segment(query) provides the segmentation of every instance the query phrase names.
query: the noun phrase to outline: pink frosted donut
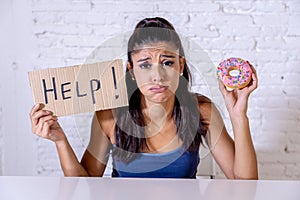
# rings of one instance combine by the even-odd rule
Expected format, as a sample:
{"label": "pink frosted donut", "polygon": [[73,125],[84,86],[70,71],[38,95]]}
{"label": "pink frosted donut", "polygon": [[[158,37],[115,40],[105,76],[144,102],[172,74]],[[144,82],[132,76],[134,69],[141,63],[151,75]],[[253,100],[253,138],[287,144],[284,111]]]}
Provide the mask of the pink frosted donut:
{"label": "pink frosted donut", "polygon": [[242,88],[246,86],[250,83],[252,75],[252,70],[250,66],[247,62],[240,58],[230,58],[225,60],[220,63],[217,69],[217,73],[218,77],[222,80],[224,84],[227,88],[232,89]]}

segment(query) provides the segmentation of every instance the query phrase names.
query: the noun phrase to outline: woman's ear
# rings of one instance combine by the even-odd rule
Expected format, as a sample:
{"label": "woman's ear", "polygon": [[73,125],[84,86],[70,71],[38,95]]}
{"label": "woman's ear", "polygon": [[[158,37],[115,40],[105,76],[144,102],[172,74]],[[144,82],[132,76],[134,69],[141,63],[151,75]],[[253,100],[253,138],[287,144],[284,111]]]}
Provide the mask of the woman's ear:
{"label": "woman's ear", "polygon": [[180,56],[179,60],[180,68],[180,74],[183,73],[186,61],[185,58],[186,57]]}
{"label": "woman's ear", "polygon": [[133,68],[129,61],[127,61],[127,67],[128,71],[129,71]]}
{"label": "woman's ear", "polygon": [[132,80],[136,80],[135,79],[133,71],[133,67],[128,60],[127,65],[127,69],[130,74],[130,75],[132,79]]}

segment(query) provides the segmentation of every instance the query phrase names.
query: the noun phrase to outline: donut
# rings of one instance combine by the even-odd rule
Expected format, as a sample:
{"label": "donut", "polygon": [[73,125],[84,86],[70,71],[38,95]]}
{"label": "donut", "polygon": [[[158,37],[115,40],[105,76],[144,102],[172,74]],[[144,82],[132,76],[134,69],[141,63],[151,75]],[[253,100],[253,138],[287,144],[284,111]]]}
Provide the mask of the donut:
{"label": "donut", "polygon": [[250,83],[252,75],[252,70],[250,65],[244,60],[240,58],[239,58],[232,57],[225,60],[224,60],[218,65],[217,70],[217,74],[218,76],[222,81],[228,90],[240,89],[245,87]]}

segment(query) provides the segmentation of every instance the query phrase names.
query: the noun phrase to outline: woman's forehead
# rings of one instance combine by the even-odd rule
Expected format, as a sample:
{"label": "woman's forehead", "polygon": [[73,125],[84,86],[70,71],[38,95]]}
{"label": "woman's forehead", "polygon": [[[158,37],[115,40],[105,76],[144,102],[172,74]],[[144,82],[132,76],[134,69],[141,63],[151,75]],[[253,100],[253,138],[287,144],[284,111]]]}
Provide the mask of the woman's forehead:
{"label": "woman's forehead", "polygon": [[179,54],[179,49],[175,47],[175,45],[165,42],[156,42],[158,43],[153,43],[141,45],[137,47],[132,51],[132,55],[143,56],[141,55],[152,54],[165,54],[174,55],[174,56]]}

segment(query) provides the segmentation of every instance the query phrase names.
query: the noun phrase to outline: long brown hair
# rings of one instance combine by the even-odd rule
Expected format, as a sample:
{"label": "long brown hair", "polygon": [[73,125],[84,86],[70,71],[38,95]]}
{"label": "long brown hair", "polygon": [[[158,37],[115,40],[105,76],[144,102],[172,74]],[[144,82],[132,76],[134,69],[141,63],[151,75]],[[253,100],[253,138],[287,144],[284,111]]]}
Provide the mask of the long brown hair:
{"label": "long brown hair", "polygon": [[[129,100],[129,106],[120,108],[116,110],[117,122],[115,129],[116,147],[113,152],[118,158],[124,161],[128,161],[134,157],[134,153],[138,153],[148,148],[146,140],[145,131],[144,127],[146,126],[145,119],[141,110],[141,93],[135,81],[131,79],[130,73],[126,73],[126,83]],[[175,94],[175,102],[173,112],[173,118],[175,122],[178,136],[183,142],[183,147],[191,151],[198,150],[200,145],[202,142],[201,136],[205,136],[206,133],[200,120],[200,114],[198,110],[197,95],[190,93],[188,89],[191,79],[190,72],[186,63],[185,62],[183,73],[179,80],[179,85]],[[163,18],[156,17],[154,18],[147,18],[142,20],[136,25],[135,29],[128,42],[128,61],[133,68],[131,54],[135,49],[135,48],[141,45],[159,42],[167,42],[176,46],[179,50],[179,55],[184,57],[184,53],[181,41],[172,24]]]}

